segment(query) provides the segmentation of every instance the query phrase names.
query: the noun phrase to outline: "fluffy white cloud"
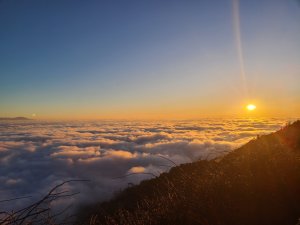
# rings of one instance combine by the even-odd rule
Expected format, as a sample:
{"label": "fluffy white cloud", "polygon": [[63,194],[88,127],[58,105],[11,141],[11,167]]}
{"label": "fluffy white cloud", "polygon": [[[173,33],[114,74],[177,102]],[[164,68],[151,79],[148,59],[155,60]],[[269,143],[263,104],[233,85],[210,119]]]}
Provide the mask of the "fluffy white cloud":
{"label": "fluffy white cloud", "polygon": [[134,166],[136,167],[132,167],[128,172],[129,174],[132,173],[144,173],[145,172],[145,168],[140,166]]}
{"label": "fluffy white cloud", "polygon": [[[4,204],[0,202],[0,208],[4,210],[21,207],[36,199],[38,199],[52,187],[62,181],[72,179],[87,179],[91,182],[75,183],[69,183],[69,190],[78,191],[82,193],[71,200],[79,202],[92,201],[109,198],[115,192],[131,183],[136,183],[143,179],[149,178],[169,169],[173,164],[159,156],[168,157],[177,164],[194,161],[198,159],[211,159],[227,152],[241,145],[256,136],[274,131],[284,125],[286,121],[277,119],[263,120],[238,119],[232,120],[216,120],[211,119],[195,121],[159,121],[155,122],[131,121],[71,122],[43,122],[39,121],[11,122],[0,121],[0,200],[29,195],[33,198],[9,202]],[[139,175],[126,176],[131,173],[143,173]]]}

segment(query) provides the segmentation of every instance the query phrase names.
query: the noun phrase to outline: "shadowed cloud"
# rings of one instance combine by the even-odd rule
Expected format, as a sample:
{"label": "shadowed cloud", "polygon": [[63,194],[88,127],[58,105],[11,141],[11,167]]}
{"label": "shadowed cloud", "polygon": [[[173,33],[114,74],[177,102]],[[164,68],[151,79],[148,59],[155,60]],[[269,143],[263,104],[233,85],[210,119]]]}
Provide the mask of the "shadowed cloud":
{"label": "shadowed cloud", "polygon": [[[155,122],[127,121],[119,122],[41,122],[37,121],[19,122],[1,122],[0,131],[0,193],[1,199],[6,199],[28,195],[33,198],[10,202],[0,207],[8,209],[15,209],[23,206],[47,192],[49,188],[62,181],[70,179],[89,179],[89,183],[71,183],[69,189],[81,192],[80,196],[70,199],[69,203],[74,201],[87,202],[109,198],[116,191],[130,183],[136,183],[144,179],[151,178],[150,174],[156,175],[167,170],[172,166],[170,162],[160,157],[161,156],[169,158],[177,164],[194,161],[198,159],[211,159],[221,155],[241,145],[256,136],[274,131],[285,124],[285,120],[216,120],[211,119],[198,121],[175,121]],[[125,176],[132,173],[142,173],[139,175]],[[119,179],[113,179],[117,177],[124,177]]]}

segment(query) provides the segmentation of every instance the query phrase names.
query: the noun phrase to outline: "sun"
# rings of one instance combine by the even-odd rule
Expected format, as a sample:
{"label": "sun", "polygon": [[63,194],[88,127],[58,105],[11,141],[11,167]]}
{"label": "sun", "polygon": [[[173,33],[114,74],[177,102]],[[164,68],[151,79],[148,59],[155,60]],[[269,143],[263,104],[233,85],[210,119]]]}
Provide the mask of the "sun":
{"label": "sun", "polygon": [[247,110],[252,111],[256,109],[256,106],[253,104],[249,104],[246,106]]}

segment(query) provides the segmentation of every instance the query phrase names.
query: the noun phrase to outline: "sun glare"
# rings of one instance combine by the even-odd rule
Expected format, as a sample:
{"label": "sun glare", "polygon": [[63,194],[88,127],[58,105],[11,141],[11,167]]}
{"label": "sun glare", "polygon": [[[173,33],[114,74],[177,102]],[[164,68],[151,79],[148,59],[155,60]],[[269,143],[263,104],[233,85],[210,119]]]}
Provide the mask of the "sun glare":
{"label": "sun glare", "polygon": [[246,110],[252,111],[256,109],[256,106],[252,104],[248,104],[246,108],[248,109]]}

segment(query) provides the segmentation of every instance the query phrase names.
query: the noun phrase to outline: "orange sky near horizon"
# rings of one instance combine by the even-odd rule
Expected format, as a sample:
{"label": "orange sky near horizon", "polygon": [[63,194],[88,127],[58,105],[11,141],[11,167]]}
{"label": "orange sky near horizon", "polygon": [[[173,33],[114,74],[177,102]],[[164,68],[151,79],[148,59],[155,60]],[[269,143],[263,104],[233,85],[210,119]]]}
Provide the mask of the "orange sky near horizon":
{"label": "orange sky near horizon", "polygon": [[[88,3],[78,2],[71,7],[65,0],[48,2],[32,1],[25,4],[12,1],[0,2],[0,38],[0,117],[14,117],[21,116],[37,119],[72,119],[195,119],[209,117],[278,117],[293,118],[300,117],[300,25],[300,4],[296,1],[265,0],[242,1],[236,0],[215,2],[211,1],[177,2],[162,3],[153,1],[140,1],[130,4],[93,1]],[[245,108],[250,103],[258,107],[251,112]]]}

